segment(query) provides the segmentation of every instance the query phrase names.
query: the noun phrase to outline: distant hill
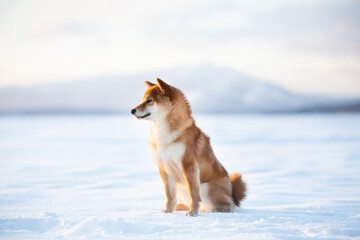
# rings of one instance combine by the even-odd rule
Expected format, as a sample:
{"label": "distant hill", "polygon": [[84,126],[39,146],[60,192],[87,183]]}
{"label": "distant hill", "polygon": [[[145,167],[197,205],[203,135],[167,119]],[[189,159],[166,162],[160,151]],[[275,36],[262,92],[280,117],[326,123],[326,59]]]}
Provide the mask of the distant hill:
{"label": "distant hill", "polygon": [[255,80],[228,68],[219,68],[208,65],[203,65],[198,67],[173,69],[159,73],[140,74],[131,76],[107,75],[70,82],[60,82],[48,84],[41,84],[25,88],[15,87],[0,89],[0,113],[100,113],[127,112],[141,101],[145,88],[144,80],[153,81],[158,77],[182,90],[189,99],[194,112],[199,113],[237,113],[250,112],[254,113],[267,112],[307,112],[330,111],[360,111],[360,99],[342,99],[320,96],[295,94],[276,86]]}

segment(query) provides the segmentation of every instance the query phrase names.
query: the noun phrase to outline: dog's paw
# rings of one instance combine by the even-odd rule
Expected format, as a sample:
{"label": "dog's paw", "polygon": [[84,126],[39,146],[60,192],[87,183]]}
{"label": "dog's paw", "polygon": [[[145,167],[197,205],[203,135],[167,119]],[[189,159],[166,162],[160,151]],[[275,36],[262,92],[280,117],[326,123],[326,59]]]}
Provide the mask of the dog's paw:
{"label": "dog's paw", "polygon": [[164,209],[160,212],[163,213],[172,213],[173,209],[171,208],[165,208],[167,209]]}
{"label": "dog's paw", "polygon": [[187,216],[196,217],[198,214],[198,212],[193,210],[191,210],[187,212],[186,215]]}

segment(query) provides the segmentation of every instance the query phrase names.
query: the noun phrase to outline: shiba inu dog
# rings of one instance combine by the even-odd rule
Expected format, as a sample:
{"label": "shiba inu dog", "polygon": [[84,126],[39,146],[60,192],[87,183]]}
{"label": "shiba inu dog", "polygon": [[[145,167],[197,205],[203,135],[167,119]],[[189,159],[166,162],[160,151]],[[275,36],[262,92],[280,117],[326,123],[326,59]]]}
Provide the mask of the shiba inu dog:
{"label": "shiba inu dog", "polygon": [[148,88],[143,98],[142,103],[130,111],[138,119],[151,121],[150,147],[152,156],[157,165],[165,187],[166,203],[165,209],[161,212],[170,213],[175,210],[187,210],[187,216],[197,216],[199,210],[206,212],[229,212],[240,206],[240,202],[246,197],[246,185],[239,173],[235,173],[230,176],[215,156],[211,147],[209,137],[202,132],[196,125],[191,113],[191,108],[183,93],[178,89],[166,83],[160,79],[157,79],[157,84],[146,81],[145,83]]}

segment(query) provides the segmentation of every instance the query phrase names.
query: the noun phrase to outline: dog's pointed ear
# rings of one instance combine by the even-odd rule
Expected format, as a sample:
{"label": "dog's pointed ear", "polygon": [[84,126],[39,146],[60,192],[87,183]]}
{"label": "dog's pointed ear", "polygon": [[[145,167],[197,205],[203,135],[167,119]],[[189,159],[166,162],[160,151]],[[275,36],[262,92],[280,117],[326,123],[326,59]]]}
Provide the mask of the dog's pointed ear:
{"label": "dog's pointed ear", "polygon": [[171,86],[170,86],[166,83],[160,79],[158,77],[156,80],[159,85],[161,90],[164,95],[170,97],[172,93],[172,91]]}
{"label": "dog's pointed ear", "polygon": [[145,86],[146,84],[147,88],[150,88],[156,85],[157,84],[154,84],[148,81],[145,81]]}

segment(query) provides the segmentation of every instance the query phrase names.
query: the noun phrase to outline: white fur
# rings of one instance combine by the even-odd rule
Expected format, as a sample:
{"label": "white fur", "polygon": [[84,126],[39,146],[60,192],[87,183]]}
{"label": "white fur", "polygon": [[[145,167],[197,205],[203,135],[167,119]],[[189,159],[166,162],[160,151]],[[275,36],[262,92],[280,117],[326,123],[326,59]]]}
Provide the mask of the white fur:
{"label": "white fur", "polygon": [[[209,210],[210,209],[214,208],[214,207],[208,196],[209,190],[209,184],[207,183],[203,183],[201,184],[200,185],[200,195],[201,199],[200,206],[200,210],[204,212]],[[179,201],[189,207],[191,206],[191,200],[188,189],[186,184],[177,184],[177,196]]]}
{"label": "white fur", "polygon": [[169,133],[168,126],[165,117],[167,116],[156,113],[151,120],[151,129],[150,142],[156,143],[151,146],[150,150],[153,157],[158,166],[163,166],[165,171],[169,173],[182,171],[182,158],[185,151],[185,145],[182,143],[172,143],[178,137],[180,133],[178,132]]}
{"label": "white fur", "polygon": [[181,160],[185,150],[185,148],[184,144],[180,143],[176,143],[161,149],[157,149],[151,148],[151,152],[155,161],[158,165],[159,166],[163,165],[166,171],[169,172],[178,171],[182,171],[182,165]]}
{"label": "white fur", "polygon": [[160,121],[162,122],[152,122],[151,130],[150,141],[156,143],[161,149],[158,150],[163,150],[168,146],[178,137],[179,137],[179,132],[174,132],[170,134],[168,129],[167,124],[165,121]]}
{"label": "white fur", "polygon": [[[214,206],[210,198],[209,197],[209,183],[201,183],[200,186],[200,195],[201,199],[200,206],[200,211],[205,212],[206,212],[210,211],[216,207],[217,206]],[[177,192],[178,200],[189,207],[191,206],[191,199],[186,184],[177,184]],[[235,203],[234,205],[231,195],[231,194],[225,196],[230,204],[230,210],[232,211],[237,208],[236,207]],[[231,183],[229,179],[227,179],[229,183],[227,185],[227,190],[230,194],[231,193],[232,189]]]}
{"label": "white fur", "polygon": [[187,183],[181,184],[178,183],[177,186],[177,197],[178,201],[189,207],[191,206],[191,200],[188,188],[186,184]]}
{"label": "white fur", "polygon": [[150,120],[151,120],[155,118],[156,120],[157,110],[157,106],[158,105],[154,104],[151,106],[147,106],[145,109],[145,111],[140,111],[138,108],[134,115],[134,117],[138,118],[142,118],[141,117],[146,115],[146,114],[150,113],[150,116],[149,116],[143,119]]}
{"label": "white fur", "polygon": [[207,183],[202,183],[201,185],[200,183],[200,188],[201,206],[201,210],[203,211],[208,209],[212,209],[213,207],[213,205],[210,200],[208,196],[209,190],[209,184]]}
{"label": "white fur", "polygon": [[[167,183],[170,190],[171,197],[172,195],[173,197],[177,195],[177,184],[175,179],[171,177],[170,178],[169,176],[168,181]],[[176,197],[174,200],[176,201]]]}

